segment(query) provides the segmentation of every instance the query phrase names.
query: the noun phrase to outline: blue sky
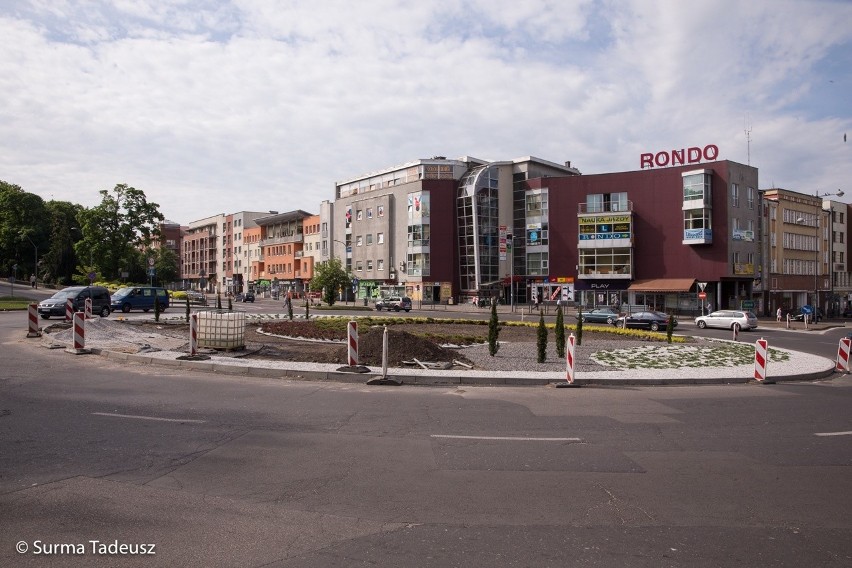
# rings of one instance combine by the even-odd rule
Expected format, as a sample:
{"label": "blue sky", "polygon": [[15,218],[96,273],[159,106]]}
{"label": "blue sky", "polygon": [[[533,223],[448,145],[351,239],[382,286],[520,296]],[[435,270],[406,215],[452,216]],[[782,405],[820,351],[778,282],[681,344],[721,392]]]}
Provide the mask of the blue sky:
{"label": "blue sky", "polygon": [[639,169],[640,154],[716,143],[722,158],[758,166],[761,188],[776,186],[808,193],[842,190],[852,197],[852,139],[852,87],[852,1],[611,1],[495,0],[414,2],[391,0],[352,1],[211,0],[0,0],[0,127],[0,178],[44,197],[95,205],[102,190],[124,182],[144,191],[169,219],[180,223],[239,210],[318,210],[319,201],[333,198],[334,182],[419,158],[472,156],[500,160],[532,155],[559,163],[569,160],[585,174]]}

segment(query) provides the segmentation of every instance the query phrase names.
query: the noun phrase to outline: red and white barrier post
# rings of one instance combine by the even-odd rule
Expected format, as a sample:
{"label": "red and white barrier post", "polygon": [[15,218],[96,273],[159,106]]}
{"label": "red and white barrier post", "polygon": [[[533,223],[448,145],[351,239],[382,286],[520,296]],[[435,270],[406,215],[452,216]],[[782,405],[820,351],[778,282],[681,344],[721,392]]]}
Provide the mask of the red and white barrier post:
{"label": "red and white barrier post", "polygon": [[65,322],[72,322],[73,318],[74,311],[74,301],[71,299],[66,299]]}
{"label": "red and white barrier post", "polygon": [[733,340],[734,342],[738,341],[738,336],[740,328],[740,326],[738,323],[734,323],[732,327],[732,332]]}
{"label": "red and white barrier post", "polygon": [[358,338],[357,321],[349,321],[347,326],[348,344],[348,366],[358,366]]}
{"label": "red and white barrier post", "polygon": [[75,312],[73,318],[73,348],[69,351],[75,354],[84,354],[91,353],[91,350],[85,348],[85,317],[83,312]]}
{"label": "red and white barrier post", "polygon": [[198,314],[192,314],[190,321],[190,356],[194,357],[197,356],[198,348],[197,334],[198,322]]}
{"label": "red and white barrier post", "polygon": [[27,336],[28,338],[37,337],[41,336],[38,325],[38,304],[32,303],[28,305],[28,331]]}
{"label": "red and white barrier post", "polygon": [[762,338],[757,340],[755,346],[755,363],[754,378],[758,381],[762,382],[766,380],[767,373],[768,353],[768,342]]}
{"label": "red and white barrier post", "polygon": [[846,337],[839,340],[838,352],[837,357],[835,370],[838,371],[848,373],[850,372],[850,347],[852,347],[852,339]]}
{"label": "red and white barrier post", "polygon": [[567,369],[566,374],[567,381],[569,384],[573,384],[575,379],[575,351],[576,339],[572,332],[566,340],[566,365]]}
{"label": "red and white barrier post", "polygon": [[92,302],[91,298],[86,298],[84,302],[84,316],[86,320],[92,319]]}

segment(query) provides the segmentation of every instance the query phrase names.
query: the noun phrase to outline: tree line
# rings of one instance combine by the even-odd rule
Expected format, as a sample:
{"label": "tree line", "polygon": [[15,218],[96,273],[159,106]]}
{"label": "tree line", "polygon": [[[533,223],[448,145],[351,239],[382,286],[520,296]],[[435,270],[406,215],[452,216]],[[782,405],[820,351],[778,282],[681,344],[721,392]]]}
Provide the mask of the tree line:
{"label": "tree line", "polygon": [[37,275],[38,281],[62,286],[74,283],[88,283],[90,273],[99,281],[148,282],[148,258],[155,258],[156,283],[174,282],[178,274],[177,255],[159,243],[159,227],[164,218],[157,204],[147,200],[144,192],[126,184],[118,184],[111,190],[100,190],[101,203],[91,208],[65,201],[44,201],[40,196],[24,191],[20,186],[0,180],[0,272],[5,276],[28,281],[32,275]]}

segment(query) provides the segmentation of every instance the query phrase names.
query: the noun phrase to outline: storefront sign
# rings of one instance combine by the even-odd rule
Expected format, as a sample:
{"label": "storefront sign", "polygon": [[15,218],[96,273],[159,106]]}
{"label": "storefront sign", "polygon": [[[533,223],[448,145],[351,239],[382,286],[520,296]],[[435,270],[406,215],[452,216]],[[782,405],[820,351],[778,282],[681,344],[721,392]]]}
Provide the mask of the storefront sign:
{"label": "storefront sign", "polygon": [[658,167],[662,167],[682,165],[700,163],[702,160],[707,161],[712,161],[717,159],[719,155],[719,149],[717,145],[710,144],[703,148],[695,147],[690,147],[685,149],[657,152],[656,154],[650,153],[644,153],[640,155],[640,169]]}

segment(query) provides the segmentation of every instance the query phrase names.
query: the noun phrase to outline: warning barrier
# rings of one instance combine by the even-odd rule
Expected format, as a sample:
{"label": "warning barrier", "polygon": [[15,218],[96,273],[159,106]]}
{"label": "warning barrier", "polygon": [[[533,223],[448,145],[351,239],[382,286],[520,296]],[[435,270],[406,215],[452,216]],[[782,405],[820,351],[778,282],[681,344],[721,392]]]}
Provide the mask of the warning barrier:
{"label": "warning barrier", "polygon": [[566,373],[567,377],[567,381],[570,385],[574,383],[575,375],[575,351],[576,339],[572,332],[566,340],[566,363],[567,369]]}
{"label": "warning barrier", "polygon": [[83,313],[78,312],[74,314],[73,333],[73,347],[76,352],[80,352],[85,350],[85,322]]}
{"label": "warning barrier", "polygon": [[850,353],[850,348],[852,345],[852,338],[846,337],[840,339],[839,344],[835,370],[847,373],[850,373],[850,363],[849,359]]}
{"label": "warning barrier", "polygon": [[66,299],[65,322],[72,322],[74,311],[74,301],[71,299]]}
{"label": "warning barrier", "polygon": [[91,298],[86,298],[84,302],[84,316],[86,320],[92,319],[92,302]]}
{"label": "warning barrier", "polygon": [[347,326],[348,344],[348,366],[358,366],[358,338],[357,321],[349,321]]}
{"label": "warning barrier", "polygon": [[38,325],[38,304],[32,303],[28,305],[28,332],[27,337],[40,337],[41,335]]}
{"label": "warning barrier", "polygon": [[768,342],[762,338],[757,340],[755,346],[755,363],[754,378],[759,381],[764,381],[766,380],[768,357]]}
{"label": "warning barrier", "polygon": [[190,321],[190,355],[194,357],[197,355],[198,349],[198,318],[197,314],[192,314]]}

